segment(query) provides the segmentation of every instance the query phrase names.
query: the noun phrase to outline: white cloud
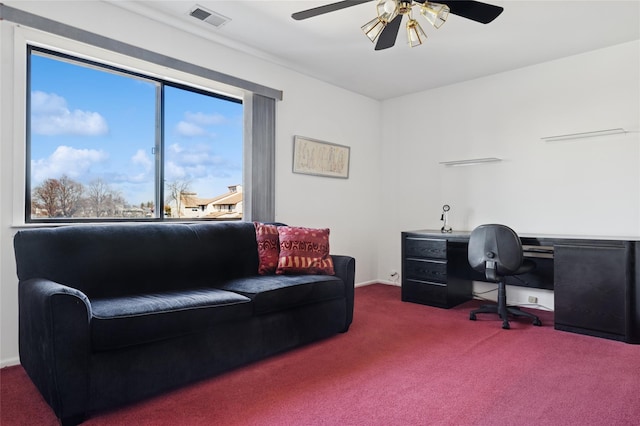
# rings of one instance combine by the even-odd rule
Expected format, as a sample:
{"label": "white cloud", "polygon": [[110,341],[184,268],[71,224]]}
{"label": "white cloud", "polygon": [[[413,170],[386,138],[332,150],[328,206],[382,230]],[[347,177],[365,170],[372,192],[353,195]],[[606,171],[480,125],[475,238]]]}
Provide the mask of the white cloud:
{"label": "white cloud", "polygon": [[143,149],[139,149],[130,159],[131,163],[136,167],[130,170],[132,172],[127,174],[121,174],[114,179],[119,182],[125,182],[137,184],[142,183],[148,183],[153,181],[153,173],[154,169],[153,158]]}
{"label": "white cloud", "polygon": [[140,149],[132,156],[131,160],[133,164],[142,166],[145,171],[150,171],[153,166],[153,161],[144,149]]}
{"label": "white cloud", "polygon": [[49,178],[58,178],[64,174],[72,178],[76,179],[89,171],[94,164],[100,163],[108,159],[109,155],[103,150],[77,149],[64,145],[58,147],[48,158],[32,160],[31,167],[34,186]]}
{"label": "white cloud", "polygon": [[185,119],[190,122],[205,126],[209,125],[213,125],[226,124],[228,121],[226,117],[221,114],[216,113],[210,114],[206,114],[201,112],[193,113],[188,110],[185,114]]}
{"label": "white cloud", "polygon": [[48,94],[41,91],[33,91],[31,98],[31,109],[36,114],[59,114],[65,111],[68,111],[66,101],[64,98],[54,93],[50,93]]}
{"label": "white cloud", "polygon": [[169,146],[168,158],[178,164],[188,167],[194,167],[200,165],[218,165],[224,163],[224,159],[220,156],[212,155],[211,150],[212,146],[205,144],[200,144],[185,146],[176,143]]}
{"label": "white cloud", "polygon": [[191,146],[184,146],[176,143],[169,146],[167,153],[167,161],[165,169],[165,178],[169,181],[180,179],[188,179],[190,180],[202,178],[221,177],[229,177],[234,170],[241,170],[241,166],[230,164],[228,160],[221,156],[212,154],[210,145],[202,144]]}
{"label": "white cloud", "polygon": [[204,152],[186,152],[180,156],[180,162],[185,165],[194,166],[215,164],[215,157],[211,157],[208,153]]}
{"label": "white cloud", "polygon": [[197,124],[185,121],[181,121],[177,124],[176,129],[179,134],[183,136],[190,137],[206,135],[207,133],[205,129]]}
{"label": "white cloud", "polygon": [[179,165],[172,161],[168,161],[165,167],[165,179],[168,181],[172,181],[178,179],[183,179],[186,177],[186,173],[185,168]]}
{"label": "white cloud", "polygon": [[90,136],[103,135],[109,132],[108,125],[104,117],[97,112],[85,111],[77,109],[72,111],[68,108],[66,100],[62,97],[54,93],[45,93],[41,91],[33,91],[31,95],[31,129],[35,134],[48,135],[77,135]]}
{"label": "white cloud", "polygon": [[177,154],[183,151],[183,149],[181,145],[177,143],[176,143],[169,145],[169,152],[176,154]]}
{"label": "white cloud", "polygon": [[176,130],[179,135],[187,137],[204,136],[212,137],[216,134],[207,128],[207,127],[229,123],[229,120],[224,116],[217,113],[207,114],[200,112],[192,112],[188,111],[184,113],[184,119],[179,122],[176,127]]}
{"label": "white cloud", "polygon": [[120,182],[124,182],[136,184],[143,183],[143,184],[147,184],[151,182],[151,179],[148,173],[144,172],[133,175],[129,175],[121,177],[119,177],[118,181]]}

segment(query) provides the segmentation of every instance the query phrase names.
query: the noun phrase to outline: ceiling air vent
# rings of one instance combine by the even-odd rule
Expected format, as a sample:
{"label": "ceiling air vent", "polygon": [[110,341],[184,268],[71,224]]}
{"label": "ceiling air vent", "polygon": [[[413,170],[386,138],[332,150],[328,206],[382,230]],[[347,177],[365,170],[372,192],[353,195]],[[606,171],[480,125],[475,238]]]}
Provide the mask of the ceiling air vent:
{"label": "ceiling air vent", "polygon": [[206,9],[198,5],[197,5],[190,11],[189,15],[194,17],[200,20],[210,24],[217,28],[219,28],[231,20],[231,19],[227,17],[212,11]]}

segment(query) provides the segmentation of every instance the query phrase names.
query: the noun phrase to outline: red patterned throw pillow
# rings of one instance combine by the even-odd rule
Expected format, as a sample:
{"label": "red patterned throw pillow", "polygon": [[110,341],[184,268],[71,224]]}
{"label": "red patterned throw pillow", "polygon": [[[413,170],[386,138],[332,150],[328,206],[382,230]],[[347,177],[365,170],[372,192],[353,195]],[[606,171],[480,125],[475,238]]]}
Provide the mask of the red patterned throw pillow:
{"label": "red patterned throw pillow", "polygon": [[329,253],[329,229],[315,229],[311,228],[282,226],[278,228],[280,247],[280,252],[276,274],[314,274],[335,275],[334,268],[332,259]]}
{"label": "red patterned throw pillow", "polygon": [[279,256],[279,237],[278,230],[276,225],[269,225],[257,222],[253,222],[255,227],[259,259],[259,266],[258,273],[261,275],[275,274]]}

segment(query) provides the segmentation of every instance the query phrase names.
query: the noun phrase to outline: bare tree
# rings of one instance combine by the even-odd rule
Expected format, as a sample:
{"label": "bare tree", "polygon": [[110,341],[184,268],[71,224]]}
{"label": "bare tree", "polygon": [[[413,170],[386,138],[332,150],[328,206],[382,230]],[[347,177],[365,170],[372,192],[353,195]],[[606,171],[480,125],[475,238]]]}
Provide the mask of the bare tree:
{"label": "bare tree", "polygon": [[67,217],[72,217],[81,206],[82,199],[82,195],[84,188],[82,184],[72,180],[64,174],[60,179],[48,178],[39,186],[33,189],[32,194],[33,203],[36,207],[45,211],[48,217],[56,217],[60,216]]}
{"label": "bare tree", "polygon": [[176,210],[176,217],[181,217],[181,213],[182,195],[184,193],[190,192],[190,181],[186,180],[175,180],[171,182],[167,182],[165,188],[167,196],[166,199],[166,203],[168,204],[175,200]]}
{"label": "bare tree", "polygon": [[82,184],[71,179],[68,176],[64,175],[59,179],[59,188],[58,193],[60,209],[64,217],[72,217],[81,206],[82,196],[84,188]]}
{"label": "bare tree", "polygon": [[126,200],[120,192],[115,190],[111,190],[109,198],[109,211],[111,216],[121,216],[127,204]]}
{"label": "bare tree", "polygon": [[36,207],[45,211],[48,217],[56,217],[59,213],[59,192],[60,182],[56,179],[46,179],[41,185],[35,188],[32,193],[33,200]]}
{"label": "bare tree", "polygon": [[121,216],[126,205],[126,201],[120,192],[116,191],[107,183],[103,179],[99,178],[92,181],[87,188],[86,192],[87,194],[85,201],[92,215],[96,217],[112,217]]}
{"label": "bare tree", "polygon": [[87,196],[86,201],[91,213],[97,217],[101,217],[106,214],[107,209],[107,205],[111,191],[108,184],[104,180],[99,178],[92,181],[87,188]]}

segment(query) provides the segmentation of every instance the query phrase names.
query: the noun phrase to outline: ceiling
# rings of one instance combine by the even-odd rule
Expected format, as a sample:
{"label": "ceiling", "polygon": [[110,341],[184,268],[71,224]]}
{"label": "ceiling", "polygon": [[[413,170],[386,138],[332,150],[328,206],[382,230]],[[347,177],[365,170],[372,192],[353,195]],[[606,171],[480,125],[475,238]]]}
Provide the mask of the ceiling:
{"label": "ceiling", "polygon": [[[634,40],[640,39],[640,0],[624,1],[609,1],[487,0],[492,4],[504,7],[504,12],[492,23],[484,25],[453,15],[437,30],[417,15],[429,39],[420,46],[411,49],[406,42],[404,21],[395,47],[374,52],[374,45],[363,34],[360,27],[376,16],[374,1],[301,21],[291,19],[291,13],[334,2],[310,0],[287,1],[279,0],[179,0],[145,1],[104,0],[113,4],[225,45],[254,55],[368,97],[382,100],[519,68]],[[232,19],[219,29],[188,14],[197,5]]]}

